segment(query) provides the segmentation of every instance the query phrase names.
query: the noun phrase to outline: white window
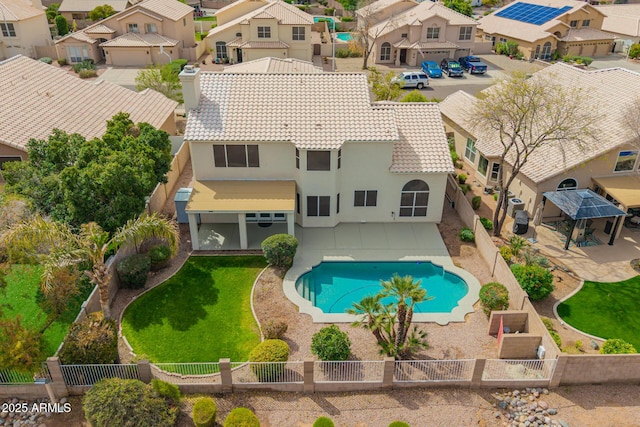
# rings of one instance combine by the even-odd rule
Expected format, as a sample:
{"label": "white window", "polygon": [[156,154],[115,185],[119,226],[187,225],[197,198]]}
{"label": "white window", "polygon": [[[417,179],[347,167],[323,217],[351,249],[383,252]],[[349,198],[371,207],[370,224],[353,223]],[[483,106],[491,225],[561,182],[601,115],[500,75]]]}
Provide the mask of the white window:
{"label": "white window", "polygon": [[466,40],[471,40],[473,28],[473,27],[468,26],[470,27],[460,27],[459,38],[459,40],[463,41]]}
{"label": "white window", "polygon": [[475,164],[476,154],[476,152],[475,141],[468,137],[465,150],[465,158],[466,158],[473,164]]}
{"label": "white window", "polygon": [[330,196],[307,196],[307,216],[330,216]]}
{"label": "white window", "polygon": [[146,33],[157,33],[157,29],[156,24],[148,23],[144,25],[146,26],[145,27]]}
{"label": "white window", "polygon": [[380,52],[380,60],[382,61],[386,61],[390,60],[391,56],[391,47],[390,43],[386,42],[382,44]]}
{"label": "white window", "polygon": [[373,207],[377,205],[377,190],[363,190],[359,191],[354,191],[354,207]]}
{"label": "white window", "polygon": [[83,45],[84,46],[67,46],[67,50],[70,62],[73,63],[80,63],[85,59],[89,59],[87,47]]}
{"label": "white window", "polygon": [[0,23],[0,27],[2,28],[2,33],[4,37],[16,37],[16,33],[15,31],[14,24],[5,22],[4,23]]}
{"label": "white window", "polygon": [[259,154],[258,145],[233,145],[215,144],[213,145],[214,161],[215,167],[259,167]]}
{"label": "white window", "polygon": [[500,169],[500,163],[493,162],[495,163],[492,163],[490,178],[489,177],[490,181],[498,181],[499,177]]}
{"label": "white window", "polygon": [[412,180],[405,185],[402,190],[399,217],[422,217],[427,216],[427,211],[429,195],[429,186],[423,180]]}
{"label": "white window", "polygon": [[638,155],[638,151],[620,151],[615,165],[614,172],[624,172],[633,171]]}
{"label": "white window", "polygon": [[270,27],[266,26],[258,26],[258,38],[270,38],[271,36],[271,31]]}
{"label": "white window", "polygon": [[564,179],[559,185],[558,184],[557,191],[570,190],[574,190],[578,188],[578,184],[576,179],[570,178],[566,178],[568,179]]}
{"label": "white window", "polygon": [[139,33],[138,23],[131,23],[129,24],[128,25],[128,32],[135,33]]}
{"label": "white window", "polygon": [[227,57],[227,53],[226,44],[227,43],[219,41],[217,42],[216,43],[216,58],[218,59],[222,59]]}
{"label": "white window", "polygon": [[292,27],[292,40],[297,41],[304,41],[305,39],[305,27]]}
{"label": "white window", "polygon": [[440,29],[439,27],[429,27],[431,28],[427,28],[426,39],[429,40],[435,40],[439,39],[439,35]]}
{"label": "white window", "polygon": [[485,177],[486,177],[488,168],[488,159],[486,158],[482,155],[480,155],[477,169],[480,174]]}

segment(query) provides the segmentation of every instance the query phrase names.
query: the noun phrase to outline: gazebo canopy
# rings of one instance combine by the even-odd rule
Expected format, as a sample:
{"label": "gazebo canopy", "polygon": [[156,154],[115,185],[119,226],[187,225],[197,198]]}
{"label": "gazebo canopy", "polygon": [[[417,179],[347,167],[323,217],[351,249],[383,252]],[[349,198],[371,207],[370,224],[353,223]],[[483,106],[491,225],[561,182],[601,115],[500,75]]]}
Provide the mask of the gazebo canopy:
{"label": "gazebo canopy", "polygon": [[578,189],[576,190],[568,190],[544,192],[543,196],[549,200],[574,220],[622,216],[626,215],[626,213],[601,196],[589,189]]}

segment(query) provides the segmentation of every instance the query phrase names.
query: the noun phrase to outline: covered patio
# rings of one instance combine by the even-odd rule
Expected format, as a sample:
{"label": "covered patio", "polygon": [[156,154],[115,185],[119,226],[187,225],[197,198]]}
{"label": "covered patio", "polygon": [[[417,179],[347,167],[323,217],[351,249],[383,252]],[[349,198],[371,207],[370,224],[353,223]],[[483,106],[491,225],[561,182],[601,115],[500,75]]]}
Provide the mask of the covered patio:
{"label": "covered patio", "polygon": [[596,185],[596,191],[603,195],[607,199],[611,198],[618,202],[623,210],[630,214],[628,217],[631,224],[640,226],[640,176],[634,175],[628,176],[613,176],[593,178],[592,179]]}

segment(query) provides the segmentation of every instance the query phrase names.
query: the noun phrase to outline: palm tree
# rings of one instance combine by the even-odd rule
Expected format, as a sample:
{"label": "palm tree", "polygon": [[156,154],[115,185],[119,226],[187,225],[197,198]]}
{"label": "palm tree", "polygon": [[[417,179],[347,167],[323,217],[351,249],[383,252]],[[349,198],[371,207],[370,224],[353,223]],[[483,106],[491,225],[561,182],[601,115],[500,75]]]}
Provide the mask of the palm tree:
{"label": "palm tree", "polygon": [[360,319],[352,323],[352,326],[357,327],[362,327],[371,331],[376,339],[379,345],[383,346],[386,341],[382,334],[382,317],[380,314],[384,308],[380,302],[381,296],[380,294],[373,296],[366,296],[358,303],[353,303],[353,308],[346,309],[348,314],[361,316]]}
{"label": "palm tree", "polygon": [[111,318],[109,300],[109,286],[111,274],[105,263],[105,257],[108,252],[130,244],[137,244],[149,238],[155,237],[167,240],[172,256],[177,252],[179,241],[179,233],[174,223],[154,213],[150,215],[144,214],[136,219],[129,221],[110,235],[94,222],[81,225],[79,233],[75,233],[68,225],[44,219],[40,216],[36,216],[20,225],[8,230],[3,237],[12,262],[38,262],[43,264],[44,269],[41,282],[41,286],[44,292],[51,291],[57,272],[77,265],[84,273],[99,290],[101,308],[105,318]]}

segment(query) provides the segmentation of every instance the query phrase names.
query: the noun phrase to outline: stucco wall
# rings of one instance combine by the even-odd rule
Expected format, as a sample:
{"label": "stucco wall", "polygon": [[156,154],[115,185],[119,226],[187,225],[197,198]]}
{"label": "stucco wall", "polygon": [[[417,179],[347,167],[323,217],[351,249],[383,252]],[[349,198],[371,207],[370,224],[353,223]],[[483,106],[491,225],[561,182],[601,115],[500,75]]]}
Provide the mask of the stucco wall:
{"label": "stucco wall", "polygon": [[20,54],[36,59],[36,51],[34,46],[41,45],[49,45],[53,44],[45,14],[43,14],[32,18],[18,21],[11,21],[10,18],[7,22],[14,25],[15,35],[11,40],[7,37],[1,37],[3,43],[0,44],[0,59],[5,59],[12,56]]}

